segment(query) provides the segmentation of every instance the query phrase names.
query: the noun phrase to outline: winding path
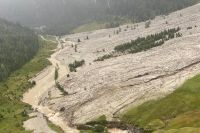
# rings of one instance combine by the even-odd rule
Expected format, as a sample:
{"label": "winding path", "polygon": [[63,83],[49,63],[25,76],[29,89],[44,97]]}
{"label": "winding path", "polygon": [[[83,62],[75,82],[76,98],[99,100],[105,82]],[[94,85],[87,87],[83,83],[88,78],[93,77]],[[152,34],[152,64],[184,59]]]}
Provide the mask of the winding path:
{"label": "winding path", "polygon": [[[56,125],[60,126],[65,132],[70,133],[78,133],[78,131],[69,127],[68,126],[66,122],[60,117],[59,116],[59,112],[57,113],[47,107],[40,105],[38,105],[41,95],[45,92],[51,87],[55,84],[54,77],[55,71],[55,67],[59,67],[58,74],[59,72],[59,76],[58,80],[62,78],[68,74],[68,70],[67,67],[60,63],[61,62],[57,60],[56,57],[62,50],[61,48],[60,50],[61,44],[58,38],[57,37],[58,45],[58,46],[55,53],[51,55],[51,56],[48,60],[53,64],[42,71],[32,80],[36,81],[36,86],[31,89],[26,93],[25,93],[22,101],[29,104],[37,111],[33,114],[37,116],[24,122],[24,125],[25,129],[34,131],[34,133],[42,133],[40,132],[47,133],[55,133],[55,131],[51,130],[48,126],[47,122],[44,116],[48,117],[49,120]],[[50,41],[51,40],[46,40],[43,36],[42,39],[46,41]]]}

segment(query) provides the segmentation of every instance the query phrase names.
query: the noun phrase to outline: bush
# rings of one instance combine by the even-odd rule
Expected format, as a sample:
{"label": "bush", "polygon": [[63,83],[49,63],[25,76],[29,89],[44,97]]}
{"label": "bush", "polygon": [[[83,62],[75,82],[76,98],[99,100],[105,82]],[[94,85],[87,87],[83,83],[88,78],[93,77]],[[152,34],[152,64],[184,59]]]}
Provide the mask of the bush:
{"label": "bush", "polygon": [[97,119],[87,123],[85,125],[81,125],[77,128],[80,130],[84,133],[84,132],[91,131],[93,133],[108,133],[106,126],[107,122],[106,117],[107,116],[103,115],[97,118]]}
{"label": "bush", "polygon": [[149,28],[151,23],[151,21],[147,21],[145,24],[145,28]]}
{"label": "bush", "polygon": [[139,37],[135,40],[133,40],[130,42],[116,46],[114,49],[115,51],[109,54],[104,55],[100,57],[93,61],[104,61],[106,59],[113,58],[111,57],[116,57],[121,54],[124,53],[124,54],[131,53],[135,53],[147,50],[164,44],[166,40],[172,39],[176,37],[180,37],[183,35],[177,31],[181,31],[180,30],[179,26],[178,28],[168,29],[170,30],[165,30],[162,32],[150,35],[149,35],[146,37]]}
{"label": "bush", "polygon": [[119,27],[120,23],[119,25],[119,22],[111,22],[107,24],[106,23],[106,28],[114,28]]}
{"label": "bush", "polygon": [[21,114],[23,117],[27,117],[28,115],[26,110],[25,110],[21,112]]}
{"label": "bush", "polygon": [[55,68],[55,73],[54,78],[55,82],[58,78],[58,68]]}
{"label": "bush", "polygon": [[102,55],[104,56],[98,57],[95,61],[94,59],[95,63],[97,61],[105,61],[103,60],[108,59],[114,57],[114,55],[110,54],[105,54],[107,55]]}
{"label": "bush", "polygon": [[68,65],[70,70],[70,72],[76,72],[76,68],[80,67],[85,64],[85,60],[77,61],[75,59],[74,63],[72,63]]}
{"label": "bush", "polygon": [[85,124],[89,125],[93,125],[93,126],[97,124],[101,125],[105,125],[107,121],[106,118],[106,117],[107,116],[103,115],[99,117],[95,120],[91,121]]}
{"label": "bush", "polygon": [[0,120],[1,122],[4,118],[4,117],[1,113],[0,115]]}
{"label": "bush", "polygon": [[32,81],[31,83],[33,87],[34,86],[36,85],[36,81]]}
{"label": "bush", "polygon": [[94,130],[93,128],[94,132],[100,133],[104,133],[105,127],[101,125],[95,125]]}
{"label": "bush", "polygon": [[68,92],[65,91],[63,87],[58,83],[60,82],[56,82],[56,86],[63,94],[64,95],[68,95]]}

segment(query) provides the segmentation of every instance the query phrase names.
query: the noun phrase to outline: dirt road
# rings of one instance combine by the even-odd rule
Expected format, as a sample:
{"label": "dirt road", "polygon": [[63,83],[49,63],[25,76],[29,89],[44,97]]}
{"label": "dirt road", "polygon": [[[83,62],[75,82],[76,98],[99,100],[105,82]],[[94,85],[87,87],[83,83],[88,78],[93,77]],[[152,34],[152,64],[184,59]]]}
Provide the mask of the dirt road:
{"label": "dirt road", "polygon": [[[79,131],[72,129],[69,127],[68,127],[66,122],[60,117],[59,118],[59,113],[57,113],[51,110],[47,107],[41,106],[43,105],[38,105],[41,95],[54,85],[55,85],[54,76],[55,72],[55,68],[58,67],[58,76],[59,74],[58,80],[59,80],[65,76],[67,75],[68,71],[67,67],[60,63],[61,62],[57,60],[56,57],[62,50],[60,47],[61,44],[57,37],[58,45],[58,46],[55,53],[51,55],[51,56],[48,60],[53,64],[44,70],[32,80],[35,80],[36,82],[36,86],[31,89],[26,93],[25,93],[23,98],[23,102],[30,104],[36,111],[37,109],[36,115],[37,113],[36,117],[33,118],[28,120],[29,121],[24,122],[24,127],[28,130],[33,130],[34,132],[35,133],[42,133],[40,132],[47,133],[54,133],[48,126],[46,120],[43,116],[43,115],[48,117],[50,121],[54,123],[56,125],[60,126],[65,132],[70,133],[75,133]],[[42,37],[46,42],[47,40]]]}

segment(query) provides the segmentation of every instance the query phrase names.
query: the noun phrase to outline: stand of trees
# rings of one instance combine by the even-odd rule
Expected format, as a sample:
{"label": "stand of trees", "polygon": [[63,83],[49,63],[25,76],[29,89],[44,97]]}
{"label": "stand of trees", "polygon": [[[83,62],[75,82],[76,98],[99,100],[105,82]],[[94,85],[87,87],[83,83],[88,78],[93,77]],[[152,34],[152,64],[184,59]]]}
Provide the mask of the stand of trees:
{"label": "stand of trees", "polygon": [[34,32],[27,28],[23,27],[22,26],[18,24],[14,24],[4,20],[0,19],[0,81],[1,81],[7,78],[10,74],[12,72],[18,69],[34,56],[38,50],[39,46],[38,41],[38,37]]}
{"label": "stand of trees", "polygon": [[98,57],[95,61],[94,59],[95,63],[97,61],[105,61],[103,60],[108,59],[114,57],[114,55],[112,54],[108,54],[104,55],[100,57]]}
{"label": "stand of trees", "polygon": [[59,82],[56,82],[56,86],[60,91],[63,95],[68,95],[68,92],[64,90],[66,89],[63,88],[63,86],[61,86]]}
{"label": "stand of trees", "polygon": [[56,83],[57,80],[59,75],[57,66],[55,69],[54,79]]}
{"label": "stand of trees", "polygon": [[165,41],[172,39],[176,37],[180,37],[183,35],[179,32],[180,30],[179,26],[178,28],[176,28],[165,30],[159,33],[155,34],[149,35],[146,37],[139,37],[135,40],[133,40],[130,42],[116,46],[114,49],[114,52],[113,52],[109,54],[104,55],[100,57],[93,61],[105,61],[103,60],[119,56],[123,54],[135,53],[147,50],[152,48],[155,47],[159,46],[165,43]]}
{"label": "stand of trees", "polygon": [[178,28],[168,29],[170,30],[165,30],[157,34],[149,35],[146,37],[144,37],[140,38],[140,37],[135,40],[131,41],[131,42],[116,46],[114,49],[116,52],[127,53],[135,53],[139,52],[164,44],[164,42],[170,39],[172,39],[176,37],[180,37],[181,35],[182,34],[177,32],[181,29],[178,26]]}
{"label": "stand of trees", "polygon": [[77,61],[75,59],[74,63],[72,63],[68,65],[70,70],[70,72],[76,72],[76,68],[80,67],[85,64],[85,60]]}

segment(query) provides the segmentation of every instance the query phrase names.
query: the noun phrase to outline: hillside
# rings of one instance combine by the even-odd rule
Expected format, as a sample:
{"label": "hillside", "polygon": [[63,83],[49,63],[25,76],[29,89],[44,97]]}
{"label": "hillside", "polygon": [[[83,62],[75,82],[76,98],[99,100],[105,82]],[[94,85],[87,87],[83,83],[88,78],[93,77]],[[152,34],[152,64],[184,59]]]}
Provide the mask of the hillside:
{"label": "hillside", "polygon": [[32,112],[32,109],[30,105],[26,104],[21,101],[23,94],[24,93],[34,86],[34,82],[30,82],[30,78],[32,78],[50,64],[50,62],[45,58],[48,58],[53,52],[51,51],[57,47],[54,43],[46,42],[40,39],[39,38],[38,46],[39,44],[39,49],[31,60],[27,61],[26,64],[21,67],[15,71],[11,73],[9,77],[5,80],[1,82],[0,83],[0,132],[3,133],[30,133],[30,131],[26,131],[23,127],[23,122],[29,118],[28,113]]}
{"label": "hillside", "polygon": [[21,25],[11,23],[4,20],[0,19],[0,81],[7,78],[10,74],[12,72],[18,69],[34,56],[38,50],[39,45],[38,42],[38,38],[36,34],[35,36],[35,33],[27,28],[20,26]]}
{"label": "hillside", "polygon": [[[200,21],[200,5],[199,0],[41,0],[0,0],[0,16],[9,20],[9,21],[0,18],[0,133],[79,133],[196,133],[200,132]],[[34,31],[25,26],[37,29],[44,27],[44,34],[37,35]],[[54,34],[59,36],[50,35]]]}
{"label": "hillside", "polygon": [[[124,25],[116,28],[106,29],[75,34],[67,35],[62,38],[65,46],[56,57],[59,60],[64,64],[74,67],[73,71],[59,81],[60,87],[53,86],[46,92],[42,95],[40,102],[40,106],[48,107],[56,112],[59,112],[59,116],[72,125],[83,124],[93,120],[104,114],[108,120],[115,120],[120,117],[120,114],[131,107],[134,107],[147,101],[164,97],[176,91],[178,87],[182,85],[184,81],[194,76],[199,73],[200,51],[199,41],[200,15],[199,16],[200,3],[188,8],[165,15],[158,16],[149,22],[144,22],[132,24]],[[141,126],[145,125],[140,120],[140,109],[146,109],[145,106],[139,107],[139,112],[133,110],[134,114],[138,115],[138,119],[130,119],[130,122],[135,122]],[[94,61],[99,57],[106,55],[111,53],[117,55],[102,61]],[[155,106],[154,102],[146,107],[152,108],[152,112],[162,106]],[[193,109],[197,109],[198,102],[191,100],[190,105],[194,105]],[[116,53],[115,48],[126,46],[122,52]],[[147,122],[148,118],[152,118],[151,114],[144,116],[143,120]],[[189,108],[184,108],[179,112],[192,111]],[[75,64],[84,61],[83,65],[68,65]],[[191,82],[194,86],[199,84]],[[191,95],[186,96],[189,100]],[[148,43],[153,45],[148,47]],[[178,114],[175,109],[174,114]],[[175,127],[172,122],[171,127]],[[63,88],[61,92],[59,88]],[[181,93],[185,93],[184,89]],[[127,115],[132,117],[132,114]],[[62,91],[66,92],[64,95]],[[127,50],[128,47],[131,51]],[[137,47],[133,45],[134,43]],[[170,105],[165,105],[169,107]]]}
{"label": "hillside", "polygon": [[121,23],[127,22],[135,22],[142,21],[154,18],[156,15],[165,14],[193,5],[200,0],[83,0],[36,0],[14,0],[6,0],[0,1],[0,16],[15,22],[19,22],[24,25],[34,27],[46,26],[45,30],[48,34],[52,34],[61,35],[68,33],[73,30],[77,26],[89,23],[93,23],[97,21],[100,23],[100,26],[93,26],[96,27],[102,28],[102,25],[106,24],[104,28],[108,28],[117,26]]}

